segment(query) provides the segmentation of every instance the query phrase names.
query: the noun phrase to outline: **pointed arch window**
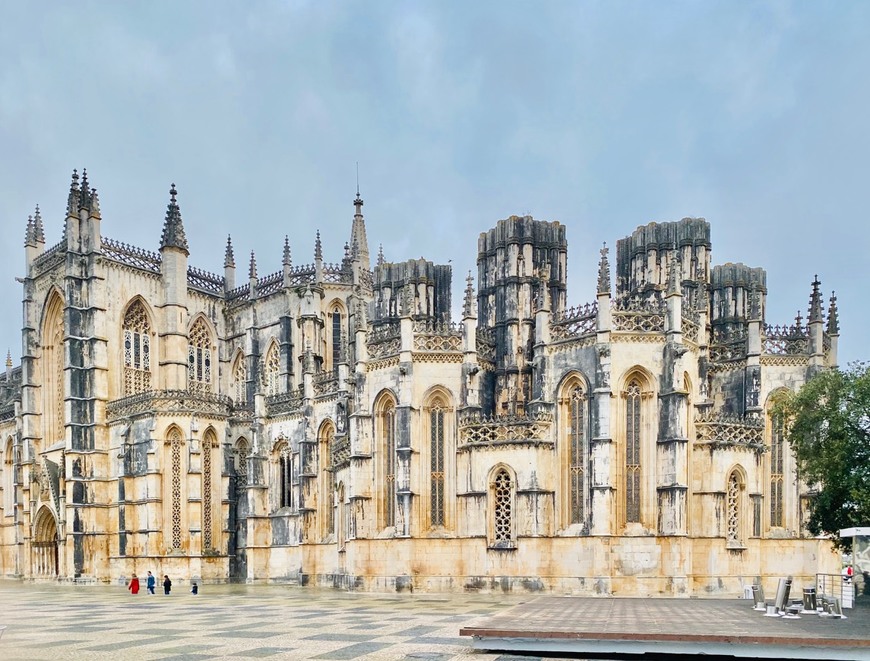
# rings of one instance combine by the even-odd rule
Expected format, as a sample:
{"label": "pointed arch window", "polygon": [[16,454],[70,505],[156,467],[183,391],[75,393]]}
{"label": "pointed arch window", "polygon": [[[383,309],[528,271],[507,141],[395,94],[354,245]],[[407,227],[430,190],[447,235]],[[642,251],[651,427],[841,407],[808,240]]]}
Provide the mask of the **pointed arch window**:
{"label": "pointed arch window", "polygon": [[59,295],[53,295],[46,309],[43,328],[42,348],[43,352],[43,410],[45,414],[45,439],[49,445],[63,439],[65,434],[64,415],[64,369],[65,365],[63,303]]}
{"label": "pointed arch window", "polygon": [[445,410],[439,400],[430,411],[430,525],[435,526],[445,526]]}
{"label": "pointed arch window", "polygon": [[641,493],[642,475],[641,438],[642,434],[641,395],[641,385],[637,379],[633,379],[629,382],[625,397],[625,423],[626,433],[625,456],[625,514],[626,522],[641,522]]}
{"label": "pointed arch window", "polygon": [[182,546],[182,476],[184,443],[179,428],[173,428],[168,434],[169,456],[170,524],[171,550],[180,550]]}
{"label": "pointed arch window", "polygon": [[248,480],[248,458],[250,455],[250,449],[248,443],[244,438],[240,438],[237,443],[235,451],[235,460],[236,482],[237,490],[241,491],[247,486]]}
{"label": "pointed arch window", "polygon": [[500,467],[492,475],[490,486],[490,545],[495,548],[514,548],[516,535],[514,524],[514,506],[516,486],[511,474],[505,467]]}
{"label": "pointed arch window", "polygon": [[784,527],[784,428],[782,416],[774,415],[771,419],[770,466],[770,527]]}
{"label": "pointed arch window", "polygon": [[396,522],[396,411],[395,402],[388,396],[382,403],[378,418],[381,455],[381,469],[383,477],[382,488],[382,496],[383,502],[382,513],[383,517],[382,522],[383,527],[395,526]]}
{"label": "pointed arch window", "polygon": [[277,485],[277,504],[278,508],[293,508],[292,471],[292,458],[289,445],[285,442],[281,442],[275,449],[276,454],[275,459]]}
{"label": "pointed arch window", "polygon": [[588,447],[586,429],[586,398],[582,386],[576,385],[571,389],[568,402],[568,444],[570,456],[569,461],[570,496],[570,524],[586,523],[587,479]]}
{"label": "pointed arch window", "polygon": [[210,429],[205,435],[202,446],[202,546],[203,552],[209,552],[214,550],[213,510],[214,506],[213,497],[213,478],[215,458],[214,456],[217,442],[214,432]]}
{"label": "pointed arch window", "polygon": [[333,470],[333,466],[335,435],[335,427],[331,424],[326,424],[322,430],[321,443],[321,496],[320,500],[324,535],[335,534],[335,478]]}
{"label": "pointed arch window", "polygon": [[233,400],[236,405],[243,405],[247,403],[247,369],[244,355],[240,353],[237,357],[232,370],[232,394]]}
{"label": "pointed arch window", "polygon": [[340,308],[337,306],[332,309],[331,315],[331,361],[333,370],[337,370],[339,363],[342,362],[342,316]]}
{"label": "pointed arch window", "polygon": [[2,463],[3,513],[6,516],[13,516],[14,494],[14,456],[13,442],[10,437],[5,444],[5,450],[2,457]]}
{"label": "pointed arch window", "polygon": [[124,395],[129,395],[145,392],[151,389],[151,328],[145,308],[142,302],[137,300],[128,307],[123,320],[124,372]]}
{"label": "pointed arch window", "polygon": [[274,395],[279,394],[280,390],[279,386],[280,380],[280,362],[278,348],[274,342],[268,350],[265,361],[264,370],[265,390],[267,395]]}
{"label": "pointed arch window", "polygon": [[738,547],[742,546],[742,496],[743,486],[740,474],[736,468],[729,474],[726,490],[726,542],[728,547]]}
{"label": "pointed arch window", "polygon": [[200,392],[211,392],[211,375],[212,357],[210,335],[208,328],[204,320],[200,318],[194,324],[189,335],[188,378],[189,389]]}

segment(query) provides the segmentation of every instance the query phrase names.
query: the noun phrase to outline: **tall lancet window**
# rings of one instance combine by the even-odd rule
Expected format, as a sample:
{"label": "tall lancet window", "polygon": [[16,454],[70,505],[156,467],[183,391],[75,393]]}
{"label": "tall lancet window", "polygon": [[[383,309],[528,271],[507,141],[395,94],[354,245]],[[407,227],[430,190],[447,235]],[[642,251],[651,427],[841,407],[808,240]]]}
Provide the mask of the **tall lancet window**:
{"label": "tall lancet window", "polygon": [[726,497],[726,537],[727,545],[731,547],[738,547],[742,545],[742,482],[740,474],[736,468],[730,474],[728,479]]}
{"label": "tall lancet window", "polygon": [[641,438],[642,434],[641,397],[641,387],[638,380],[634,379],[629,382],[625,397],[626,432],[625,453],[625,514],[626,522],[641,522],[641,489],[642,479]]}
{"label": "tall lancet window", "polygon": [[432,526],[445,526],[445,412],[439,400],[430,411],[430,522]]}
{"label": "tall lancet window", "polygon": [[46,306],[42,332],[43,403],[46,445],[50,445],[65,438],[64,409],[64,371],[65,361],[63,303],[59,295],[54,294]]}
{"label": "tall lancet window", "polygon": [[244,355],[239,353],[234,363],[232,371],[232,394],[233,400],[236,405],[243,405],[247,403],[247,369]]}
{"label": "tall lancet window", "polygon": [[571,389],[568,404],[569,421],[570,475],[570,502],[571,524],[584,523],[586,519],[587,477],[586,467],[588,460],[588,453],[585,409],[586,401],[585,394],[581,386],[577,385]]}
{"label": "tall lancet window", "polygon": [[176,550],[181,549],[182,543],[182,487],[183,457],[184,443],[179,428],[171,428],[167,440],[169,455],[169,471],[170,533],[171,543],[170,548]]}
{"label": "tall lancet window", "polygon": [[395,526],[396,522],[396,412],[395,401],[388,396],[383,398],[379,406],[378,419],[378,433],[381,456],[380,460],[382,480],[382,527]]}
{"label": "tall lancet window", "polygon": [[338,307],[334,307],[331,313],[331,340],[332,344],[331,349],[332,366],[333,370],[337,370],[339,364],[342,360],[342,320],[341,311]]}
{"label": "tall lancet window", "polygon": [[137,300],[128,307],[123,320],[124,370],[124,395],[130,395],[147,391],[151,389],[151,353],[150,349],[151,329],[143,302]]}
{"label": "tall lancet window", "polygon": [[330,423],[326,423],[321,430],[321,440],[320,449],[321,463],[319,467],[321,474],[321,489],[320,500],[323,525],[323,535],[329,535],[335,533],[335,511],[334,507],[335,497],[335,478],[333,470],[333,447],[335,440],[335,427]]}
{"label": "tall lancet window", "polygon": [[280,390],[279,386],[280,380],[280,363],[278,347],[274,342],[270,346],[264,362],[264,371],[265,395],[274,395],[279,394]]}
{"label": "tall lancet window", "polygon": [[210,335],[205,321],[201,318],[196,321],[191,329],[189,336],[188,375],[188,386],[190,390],[201,392],[211,392],[211,371],[212,357]]}
{"label": "tall lancet window", "polygon": [[770,527],[784,527],[784,428],[782,416],[776,415],[771,418],[770,465]]}
{"label": "tall lancet window", "polygon": [[202,447],[202,551],[207,552],[215,550],[214,527],[214,481],[217,441],[214,431],[209,429],[204,436]]}

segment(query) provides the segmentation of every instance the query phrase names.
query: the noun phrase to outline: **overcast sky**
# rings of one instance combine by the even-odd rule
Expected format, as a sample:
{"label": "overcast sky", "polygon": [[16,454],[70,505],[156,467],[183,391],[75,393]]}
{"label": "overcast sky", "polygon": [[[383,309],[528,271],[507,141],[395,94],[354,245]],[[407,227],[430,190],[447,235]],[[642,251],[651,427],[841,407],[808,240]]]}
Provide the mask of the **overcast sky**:
{"label": "overcast sky", "polygon": [[340,262],[352,222],[357,163],[372,258],[381,242],[388,262],[423,257],[442,264],[452,259],[454,306],[461,300],[466,272],[475,268],[477,235],[512,213],[565,223],[569,242],[569,305],[587,302],[595,296],[598,250],[646,223],[701,215],[712,223],[713,263],[742,262],[768,270],[768,323],[791,324],[798,309],[805,315],[814,274],[818,273],[826,299],[835,288],[841,313],[840,364],[868,357],[867,199],[870,146],[870,2],[395,2],[152,2],[5,3],[0,33],[0,221],[2,228],[0,347],[20,363],[21,300],[26,220],[38,202],[42,210],[48,247],[60,240],[71,171],[85,167],[101,198],[104,236],[157,251],[171,182],[175,182],[194,266],[222,274],[226,235],[232,234],[240,283],[254,249],[260,277],[280,269],[283,237],[289,234],[294,264],[312,263],[315,231],[321,229],[326,262]]}

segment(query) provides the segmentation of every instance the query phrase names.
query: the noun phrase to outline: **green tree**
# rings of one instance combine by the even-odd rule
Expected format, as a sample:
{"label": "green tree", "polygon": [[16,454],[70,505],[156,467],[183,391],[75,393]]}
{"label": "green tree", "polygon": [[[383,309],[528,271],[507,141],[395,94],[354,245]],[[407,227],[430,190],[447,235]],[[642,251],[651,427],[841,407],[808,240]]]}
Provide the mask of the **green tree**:
{"label": "green tree", "polygon": [[830,534],[838,545],[842,545],[838,533],[841,528],[870,525],[870,365],[854,362],[845,370],[827,370],[813,377],[798,392],[787,394],[775,404],[773,414],[787,421],[786,436],[796,458],[801,479],[816,489],[817,493],[810,502],[809,531],[814,534]]}

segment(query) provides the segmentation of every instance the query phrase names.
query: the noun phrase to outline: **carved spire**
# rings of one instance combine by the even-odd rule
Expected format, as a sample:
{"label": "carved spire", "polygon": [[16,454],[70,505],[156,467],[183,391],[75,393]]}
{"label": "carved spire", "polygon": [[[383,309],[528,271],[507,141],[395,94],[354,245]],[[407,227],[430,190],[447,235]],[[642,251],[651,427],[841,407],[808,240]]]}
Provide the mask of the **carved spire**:
{"label": "carved spire", "polygon": [[802,332],[803,328],[803,319],[800,310],[798,310],[795,319],[795,329],[797,333]]}
{"label": "carved spire", "polygon": [[379,244],[379,248],[378,252],[377,263],[378,266],[382,266],[385,262],[383,251],[383,247],[382,244]]}
{"label": "carved spire", "polygon": [[252,249],[251,254],[249,268],[249,279],[257,279],[257,269],[256,265],[255,254]]}
{"label": "carved spire", "polygon": [[360,196],[358,183],[357,185],[357,193],[354,202],[355,210],[350,241],[351,253],[352,259],[359,259],[367,269],[369,266],[370,260],[364,219],[362,211],[363,201]]}
{"label": "carved spire", "polygon": [[598,278],[598,285],[597,294],[611,294],[611,281],[610,268],[608,258],[608,249],[605,241],[600,251],[600,256]]}
{"label": "carved spire", "polygon": [[13,365],[11,354],[11,350],[7,350],[7,355],[6,362],[5,364],[7,368],[11,368]]}
{"label": "carved spire", "polygon": [[473,279],[471,271],[469,270],[466,280],[466,284],[463,309],[463,313],[465,317],[471,317],[475,315],[474,302],[474,296]]}
{"label": "carved spire", "polygon": [[282,264],[285,266],[291,266],[292,264],[291,252],[288,235],[285,235]]}
{"label": "carved spire", "polygon": [[345,241],[344,247],[343,266],[345,266],[349,264],[351,260],[350,248],[349,244]]}
{"label": "carved spire", "polygon": [[837,299],[835,291],[832,291],[828,312],[827,331],[828,335],[839,335],[840,326],[839,325]]}
{"label": "carved spire", "polygon": [[80,207],[81,193],[79,185],[79,177],[76,169],[74,169],[72,175],[68,198],[67,211],[67,215],[76,215]]}
{"label": "carved spire", "polygon": [[320,233],[318,229],[316,233],[315,250],[315,261],[322,261],[322,246]]}
{"label": "carved spire", "polygon": [[224,268],[235,268],[234,252],[233,249],[230,235],[228,235],[226,248],[225,255]]}
{"label": "carved spire", "polygon": [[45,243],[45,239],[43,223],[40,211],[39,206],[37,203],[33,220],[34,220],[34,226],[35,240],[40,243]]}
{"label": "carved spire", "polygon": [[179,207],[177,203],[177,190],[173,182],[170,189],[170,200],[167,209],[161,241],[161,250],[165,248],[177,248],[189,255],[189,249],[184,230]]}
{"label": "carved spire", "polygon": [[24,246],[31,246],[35,247],[36,243],[35,234],[34,223],[32,215],[28,215],[25,234]]}
{"label": "carved spire", "polygon": [[812,291],[809,304],[808,321],[810,323],[823,321],[822,312],[822,300],[820,290],[820,282],[817,275],[815,275],[812,285]]}

